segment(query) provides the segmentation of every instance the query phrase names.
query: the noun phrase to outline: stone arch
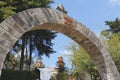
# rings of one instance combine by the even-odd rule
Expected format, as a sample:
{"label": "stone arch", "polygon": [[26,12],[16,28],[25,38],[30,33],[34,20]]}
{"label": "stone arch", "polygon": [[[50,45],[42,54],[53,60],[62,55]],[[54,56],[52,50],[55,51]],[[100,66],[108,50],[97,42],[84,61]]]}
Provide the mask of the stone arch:
{"label": "stone arch", "polygon": [[42,29],[54,30],[62,33],[69,37],[75,41],[84,48],[95,63],[97,67],[102,78],[102,80],[120,80],[120,78],[118,72],[114,63],[112,59],[107,50],[103,47],[101,42],[94,33],[89,30],[86,26],[76,21],[72,18],[62,13],[56,11],[49,8],[35,8],[33,9],[29,9],[18,13],[12,16],[11,16],[5,20],[0,24],[0,73],[3,66],[3,62],[5,58],[7,53],[8,53],[10,49],[19,38],[20,37],[26,32],[28,31]]}

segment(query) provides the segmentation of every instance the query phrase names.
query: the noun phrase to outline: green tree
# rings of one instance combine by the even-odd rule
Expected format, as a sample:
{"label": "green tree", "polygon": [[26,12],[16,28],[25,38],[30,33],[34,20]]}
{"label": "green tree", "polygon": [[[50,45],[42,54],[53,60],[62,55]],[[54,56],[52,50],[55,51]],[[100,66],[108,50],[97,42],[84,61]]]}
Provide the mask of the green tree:
{"label": "green tree", "polygon": [[[68,51],[69,49],[73,54],[68,55],[69,58],[72,63],[72,68],[73,66],[72,71],[72,72],[76,77],[77,79],[81,80],[83,76],[81,75],[83,75],[87,76],[83,78],[87,78],[87,77],[91,79],[92,80],[100,80],[100,76],[98,71],[95,65],[91,59],[88,55],[86,51],[81,47],[80,47],[77,45],[73,43],[74,44],[70,47],[68,47]],[[89,76],[91,77],[88,77]]]}
{"label": "green tree", "polygon": [[[37,30],[29,32],[28,32],[23,35],[20,39],[23,38],[21,42],[22,43],[17,42],[22,45],[19,45],[21,46],[16,48],[19,48],[21,47],[22,50],[20,62],[21,63],[23,64],[20,64],[20,70],[24,69],[23,68],[23,66],[25,61],[24,57],[25,59],[25,54],[26,53],[26,57],[29,53],[29,58],[28,63],[29,61],[28,65],[29,63],[29,70],[30,70],[32,58],[32,54],[34,50],[36,53],[35,55],[38,55],[41,59],[41,56],[45,54],[45,55],[49,57],[49,55],[55,52],[52,48],[53,44],[51,41],[56,37],[56,32],[55,31],[43,30]],[[25,52],[25,48],[27,51],[28,52]],[[14,49],[16,50],[17,49],[13,48]],[[17,46],[13,46],[15,47]]]}
{"label": "green tree", "polygon": [[[48,56],[49,56],[49,54],[54,52],[52,48],[52,44],[53,45],[51,41],[51,40],[55,38],[56,34],[55,36],[55,32],[46,30],[42,30],[44,31],[40,30],[42,31],[34,31],[33,31],[25,33],[16,43],[12,49],[12,50],[17,51],[18,47],[20,49],[22,49],[20,63],[20,70],[23,70],[23,67],[25,59],[24,57],[25,55],[24,56],[25,49],[27,46],[28,44],[29,46],[29,68],[30,70],[32,56],[32,52],[35,50],[37,50],[39,54],[39,56],[43,55],[44,54]],[[15,13],[22,11],[26,9],[32,8],[45,7],[50,7],[49,4],[54,2],[52,1],[54,0],[1,0],[0,3],[0,22],[1,22],[9,16]],[[43,33],[40,32],[43,31],[41,32],[45,32]],[[46,36],[46,37],[43,36],[47,35]],[[36,40],[35,38],[36,36]],[[40,41],[42,42],[39,42]]]}
{"label": "green tree", "polygon": [[106,26],[110,27],[109,28],[105,30],[104,30],[100,33],[105,37],[109,39],[110,38],[112,34],[120,32],[120,19],[118,18],[117,18],[113,21],[105,21]]}
{"label": "green tree", "polygon": [[17,12],[18,12],[31,8],[47,7],[51,7],[50,6],[49,4],[55,2],[52,0],[0,0],[0,22],[1,22],[8,17],[13,14]]}
{"label": "green tree", "polygon": [[0,3],[0,22],[1,22],[9,16],[15,13],[14,11],[16,8],[10,5],[7,6],[7,2],[11,0],[6,1],[8,0],[1,0]]}
{"label": "green tree", "polygon": [[68,75],[66,71],[59,71],[57,75],[56,76],[57,80],[68,80]]}
{"label": "green tree", "polygon": [[112,33],[116,33],[120,31],[120,19],[118,18],[116,18],[115,21],[105,21],[106,25],[110,26],[109,27],[109,29],[107,29],[108,31]]}
{"label": "green tree", "polygon": [[[15,70],[16,67],[17,67],[17,65],[19,65],[19,62],[18,60],[13,53],[8,53],[4,62],[5,66],[4,67],[5,67],[5,69],[12,69]],[[16,64],[18,64],[16,65]]]}

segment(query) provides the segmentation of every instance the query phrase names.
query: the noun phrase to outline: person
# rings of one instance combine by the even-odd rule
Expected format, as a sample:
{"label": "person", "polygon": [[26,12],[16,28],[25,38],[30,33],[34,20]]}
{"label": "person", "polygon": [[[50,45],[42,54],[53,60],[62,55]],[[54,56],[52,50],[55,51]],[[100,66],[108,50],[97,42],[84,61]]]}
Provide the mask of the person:
{"label": "person", "polygon": [[42,68],[42,63],[40,59],[38,60],[37,61],[36,66],[34,72],[35,70],[36,77],[38,80],[42,80],[40,78],[40,70],[37,68]]}

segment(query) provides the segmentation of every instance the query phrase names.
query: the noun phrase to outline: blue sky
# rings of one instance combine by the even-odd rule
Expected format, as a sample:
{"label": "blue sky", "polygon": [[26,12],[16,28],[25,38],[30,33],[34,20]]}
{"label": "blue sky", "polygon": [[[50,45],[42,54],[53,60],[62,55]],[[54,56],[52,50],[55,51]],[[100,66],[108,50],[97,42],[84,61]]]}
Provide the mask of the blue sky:
{"label": "blue sky", "polygon": [[[96,35],[100,35],[98,34],[104,29],[108,27],[106,26],[105,25],[105,21],[108,20],[115,20],[116,17],[119,17],[120,19],[120,0],[73,0],[75,1],[71,0],[54,0],[55,2],[55,3],[51,5],[54,10],[56,6],[56,5],[63,4],[65,8],[68,12],[68,15],[73,18],[79,22],[80,22],[88,27],[91,31],[95,32]],[[58,56],[62,56],[68,52],[64,49],[64,48],[70,44],[71,41],[72,43],[71,39],[61,34],[58,34],[58,35],[54,41],[52,41],[56,44],[52,47],[58,52],[56,53],[52,55],[51,55],[49,59],[44,57],[43,59],[43,63],[47,66],[55,66],[56,61]],[[68,62],[65,56],[64,57],[66,62]]]}

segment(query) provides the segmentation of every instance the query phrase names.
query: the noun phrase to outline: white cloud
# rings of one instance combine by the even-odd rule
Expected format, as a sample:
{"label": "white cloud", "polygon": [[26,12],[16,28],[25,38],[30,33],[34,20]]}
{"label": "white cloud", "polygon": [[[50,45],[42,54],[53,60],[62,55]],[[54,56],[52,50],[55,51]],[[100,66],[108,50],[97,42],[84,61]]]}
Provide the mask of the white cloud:
{"label": "white cloud", "polygon": [[120,0],[109,0],[112,5],[120,5]]}
{"label": "white cloud", "polygon": [[65,56],[71,54],[72,54],[72,52],[67,50],[62,50],[61,49],[60,54],[64,56],[65,54]]}

